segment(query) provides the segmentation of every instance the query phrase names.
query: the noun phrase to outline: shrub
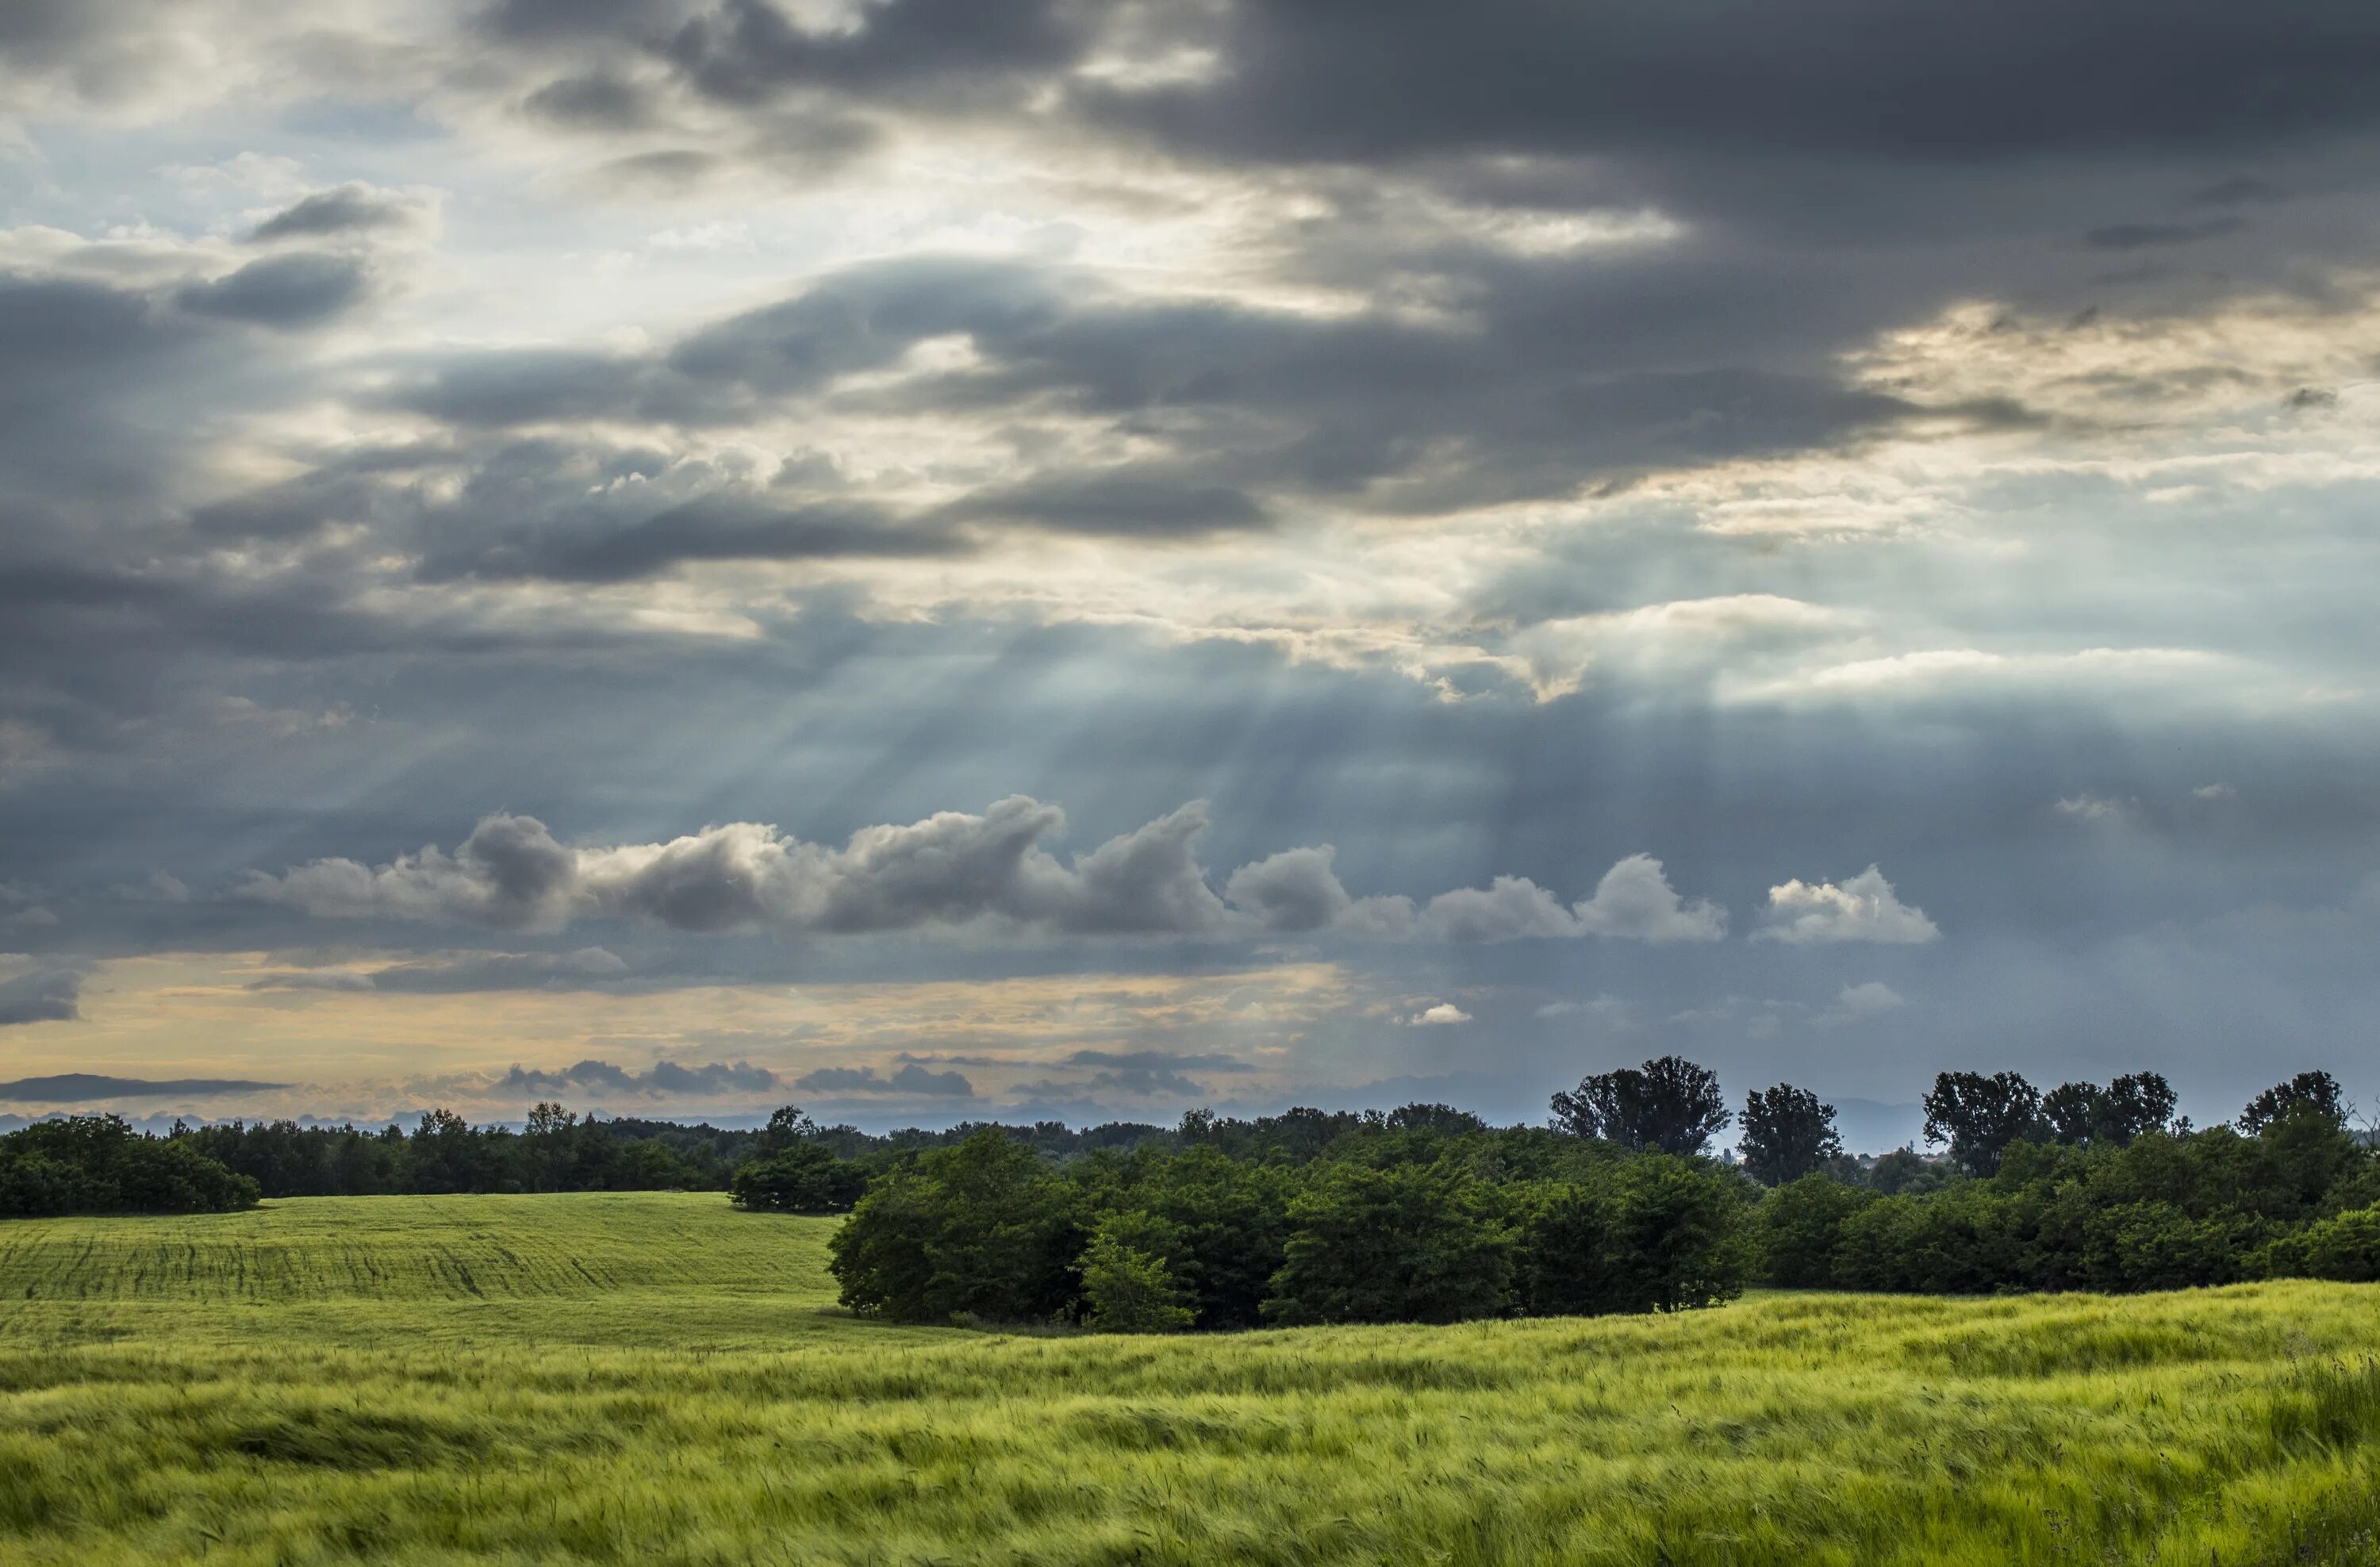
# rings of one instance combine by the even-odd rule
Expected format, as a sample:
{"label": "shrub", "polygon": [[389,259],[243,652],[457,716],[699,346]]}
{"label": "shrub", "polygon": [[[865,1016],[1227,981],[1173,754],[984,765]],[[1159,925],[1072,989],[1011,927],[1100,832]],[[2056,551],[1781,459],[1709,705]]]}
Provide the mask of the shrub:
{"label": "shrub", "polygon": [[1083,1259],[1083,1293],[1087,1308],[1086,1324],[1097,1330],[1117,1332],[1158,1332],[1178,1330],[1191,1326],[1196,1315],[1162,1256],[1132,1245],[1129,1237],[1147,1227],[1147,1215],[1114,1215],[1095,1233]]}
{"label": "shrub", "polygon": [[2311,1224],[2271,1246],[2266,1256],[2265,1268],[2274,1276],[2303,1277],[2350,1282],[2380,1282],[2380,1207],[2354,1209]]}

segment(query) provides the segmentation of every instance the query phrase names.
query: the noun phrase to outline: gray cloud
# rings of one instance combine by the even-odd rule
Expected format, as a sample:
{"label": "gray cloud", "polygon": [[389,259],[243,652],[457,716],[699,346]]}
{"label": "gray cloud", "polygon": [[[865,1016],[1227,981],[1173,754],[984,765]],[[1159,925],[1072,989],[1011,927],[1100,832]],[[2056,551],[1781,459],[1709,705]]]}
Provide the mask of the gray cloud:
{"label": "gray cloud", "polygon": [[980,816],[947,811],[911,824],[865,827],[836,851],[756,822],[725,823],[661,844],[565,847],[535,818],[488,816],[452,855],[432,845],[374,869],[349,858],[322,858],[278,874],[249,872],[240,895],[324,917],[447,921],[506,929],[558,929],[577,919],[634,917],[690,933],[766,929],[790,935],[880,933],[985,923],[997,929],[1087,937],[1152,935],[1224,939],[1283,929],[1330,930],[1359,937],[1475,942],[1594,935],[1652,941],[1718,940],[1726,930],[1725,910],[1677,893],[1658,859],[1637,854],[1610,868],[1593,896],[1570,906],[1524,877],[1498,876],[1488,888],[1446,892],[1419,905],[1399,895],[1353,899],[1336,881],[1329,848],[1295,851],[1243,868],[1225,881],[1231,902],[1214,893],[1194,848],[1210,824],[1204,802],[1193,802],[1062,863],[1038,845],[1066,826],[1061,808],[1021,796],[997,802]]}
{"label": "gray cloud", "polygon": [[657,1062],[643,1075],[604,1060],[589,1058],[555,1072],[529,1069],[515,1064],[495,1086],[502,1092],[553,1095],[573,1089],[640,1095],[649,1097],[761,1092],[779,1087],[782,1080],[775,1073],[742,1061],[686,1065],[663,1060]]}
{"label": "gray cloud", "polygon": [[651,122],[653,112],[647,93],[637,85],[615,75],[599,71],[554,79],[528,94],[522,103],[523,112],[532,117],[565,128],[615,132],[640,129]]}
{"label": "gray cloud", "polygon": [[401,193],[380,189],[358,181],[312,192],[260,223],[249,234],[252,241],[267,242],[296,238],[304,239],[400,231],[415,227],[422,221],[420,204]]}
{"label": "gray cloud", "polygon": [[1706,150],[1963,160],[2128,151],[2148,142],[2228,149],[2372,123],[2376,112],[2358,84],[2380,59],[2380,21],[2338,0],[2297,0],[2248,16],[2211,0],[2168,6],[2128,0],[2081,18],[2045,0],[2023,0],[1975,16],[1910,12],[1885,0],[1819,0],[1788,8],[1734,0],[1683,10],[1652,2],[1577,10],[1508,0],[1479,6],[1410,6],[1361,25],[1340,5],[1274,0],[1228,9],[1212,37],[1223,68],[1193,82],[1101,93],[1100,105],[1120,122],[1234,157],[1389,159],[1450,152]]}
{"label": "gray cloud", "polygon": [[2235,233],[2246,227],[2245,220],[2231,215],[2185,224],[2165,223],[2139,223],[2107,225],[2091,230],[2084,236],[2085,243],[2096,249],[2120,251],[2182,245]]}
{"label": "gray cloud", "polygon": [[874,1068],[819,1068],[795,1079],[793,1087],[803,1091],[833,1094],[898,1094],[949,1098],[971,1097],[975,1091],[968,1078],[955,1071],[936,1072],[914,1062],[903,1065],[887,1076],[880,1076]]}
{"label": "gray cloud", "polygon": [[365,265],[352,257],[301,252],[259,259],[219,280],[183,287],[176,298],[184,309],[196,314],[281,329],[299,329],[319,325],[337,317],[362,301],[369,289]]}
{"label": "gray cloud", "polygon": [[77,1019],[83,973],[78,966],[36,966],[0,981],[0,1026]]}

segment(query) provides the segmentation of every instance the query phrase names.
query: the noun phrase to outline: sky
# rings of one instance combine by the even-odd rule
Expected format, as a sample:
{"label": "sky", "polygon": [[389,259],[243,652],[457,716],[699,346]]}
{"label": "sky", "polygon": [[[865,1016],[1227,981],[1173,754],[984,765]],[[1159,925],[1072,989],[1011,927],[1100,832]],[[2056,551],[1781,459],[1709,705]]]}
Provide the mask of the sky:
{"label": "sky", "polygon": [[1717,1068],[1730,1094],[1791,1081],[1840,1104],[1854,1144],[1893,1147],[1937,1070],[2019,1070],[2039,1084],[2161,1070],[2202,1124],[2307,1067],[2378,1096],[2380,395],[2380,10],[2350,3],[1548,0],[17,0],[0,10],[0,1112],[516,1119],[537,1099],[616,1114],[749,1119],[783,1101],[866,1126],[1445,1101],[1520,1122],[1584,1074],[1676,1052]]}

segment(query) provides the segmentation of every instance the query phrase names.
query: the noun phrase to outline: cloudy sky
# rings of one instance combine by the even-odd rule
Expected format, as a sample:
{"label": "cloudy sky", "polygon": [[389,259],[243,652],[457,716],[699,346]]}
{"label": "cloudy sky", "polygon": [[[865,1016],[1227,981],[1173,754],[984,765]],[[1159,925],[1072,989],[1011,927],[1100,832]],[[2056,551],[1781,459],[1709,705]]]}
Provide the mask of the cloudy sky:
{"label": "cloudy sky", "polygon": [[0,9],[0,1112],[105,1102],[135,1112],[515,1115],[538,1097],[638,1114],[748,1115],[787,1099],[865,1124],[1443,1099],[1520,1119],[1580,1074],[1675,1051],[1719,1068],[1733,1095],[1779,1080],[1892,1106],[1951,1065],[2063,1077],[2161,1068],[2203,1122],[2309,1065],[2377,1094],[2380,483],[2380,10],[2325,0],[1910,6],[1899,0],[1352,3],[1330,0],[19,0]]}

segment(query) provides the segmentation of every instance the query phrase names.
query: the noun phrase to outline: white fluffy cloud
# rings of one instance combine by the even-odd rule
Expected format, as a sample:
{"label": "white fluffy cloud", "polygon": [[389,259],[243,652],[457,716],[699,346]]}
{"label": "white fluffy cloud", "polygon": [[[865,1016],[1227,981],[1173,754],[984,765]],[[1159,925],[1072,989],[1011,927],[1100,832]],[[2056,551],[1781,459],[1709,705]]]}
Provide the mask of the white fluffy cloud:
{"label": "white fluffy cloud", "polygon": [[[1434,896],[1415,917],[1417,933],[1435,940],[1475,944],[1527,938],[1600,936],[1659,942],[1719,940],[1727,930],[1727,911],[1707,900],[1684,900],[1670,883],[1660,860],[1640,854],[1624,857],[1604,874],[1593,896],[1567,906],[1552,893],[1524,877],[1498,876],[1487,889],[1461,889]],[[1388,911],[1375,908],[1375,918]]]}
{"label": "white fluffy cloud", "polygon": [[1408,1026],[1433,1026],[1463,1024],[1472,1021],[1472,1016],[1452,1003],[1440,1002],[1430,1005],[1418,1011],[1402,1020]]}
{"label": "white fluffy cloud", "polygon": [[1248,937],[1269,932],[1333,933],[1359,938],[1478,943],[1591,935],[1657,942],[1718,940],[1728,927],[1725,909],[1676,893],[1658,860],[1640,853],[1612,866],[1591,897],[1570,905],[1525,877],[1497,876],[1487,888],[1455,889],[1419,904],[1405,896],[1353,897],[1337,879],[1330,845],[1296,848],[1239,868],[1216,893],[1194,851],[1208,816],[1198,801],[1062,862],[1040,845],[1066,826],[1061,808],[1021,796],[1000,801],[979,815],[946,811],[912,824],[863,827],[840,849],[801,841],[767,823],[730,822],[662,843],[596,847],[565,846],[537,819],[500,814],[484,819],[452,854],[432,845],[374,868],[346,857],[319,859],[278,874],[250,873],[240,893],[322,917],[458,922],[506,929],[555,930],[581,918],[636,917],[685,932],[769,929],[789,934],[856,934],[954,927],[1100,936]]}
{"label": "white fluffy cloud", "polygon": [[1755,938],[1798,943],[1859,941],[1907,944],[1927,943],[1938,939],[1941,931],[1921,908],[1902,903],[1877,866],[1842,882],[1808,883],[1796,879],[1770,888],[1765,923]]}

